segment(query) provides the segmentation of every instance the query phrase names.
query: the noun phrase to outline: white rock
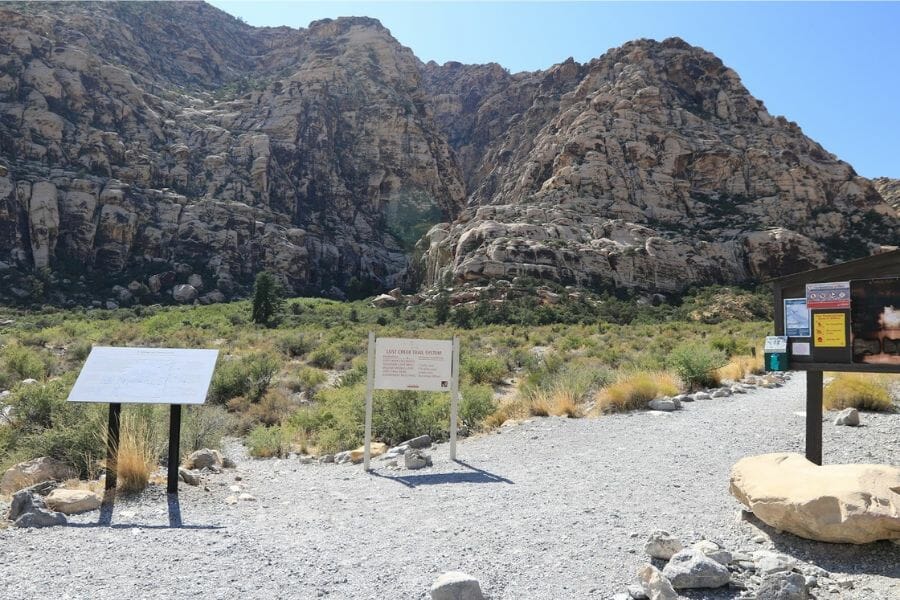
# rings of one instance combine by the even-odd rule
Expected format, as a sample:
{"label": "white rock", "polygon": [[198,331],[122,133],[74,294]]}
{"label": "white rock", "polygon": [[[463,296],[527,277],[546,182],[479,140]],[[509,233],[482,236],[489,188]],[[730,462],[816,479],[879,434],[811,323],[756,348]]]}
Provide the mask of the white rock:
{"label": "white rock", "polygon": [[860,417],[857,409],[850,407],[839,412],[834,421],[834,425],[839,426],[858,426],[860,423]]}
{"label": "white rock", "polygon": [[690,546],[694,549],[698,550],[710,558],[724,565],[728,565],[732,560],[732,554],[729,552],[720,548],[717,544],[708,540],[702,540]]}
{"label": "white rock", "polygon": [[674,401],[670,399],[653,399],[648,404],[648,408],[652,410],[657,410],[666,412],[670,412],[676,410],[676,406]]}
{"label": "white rock", "polygon": [[649,536],[644,549],[647,554],[653,558],[668,560],[676,553],[684,548],[681,541],[667,532],[660,530],[656,530]]}
{"label": "white rock", "polygon": [[664,575],[660,570],[649,564],[644,566],[639,570],[638,575],[639,579],[644,591],[650,600],[677,600],[678,595],[673,588],[670,581]]}
{"label": "white rock", "polygon": [[663,574],[671,581],[673,587],[677,589],[714,588],[727,585],[731,578],[729,570],[723,565],[695,549],[684,549],[673,555],[663,570]]}
{"label": "white rock", "polygon": [[434,582],[431,587],[430,592],[432,600],[484,600],[480,585],[477,579],[463,572],[451,571],[440,575]]}

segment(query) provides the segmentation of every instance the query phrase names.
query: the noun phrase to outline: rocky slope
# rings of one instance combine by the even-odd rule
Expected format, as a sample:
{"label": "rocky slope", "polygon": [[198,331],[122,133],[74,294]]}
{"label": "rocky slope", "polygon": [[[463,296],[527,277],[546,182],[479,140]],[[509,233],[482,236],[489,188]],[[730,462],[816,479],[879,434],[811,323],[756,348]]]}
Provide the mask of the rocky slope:
{"label": "rocky slope", "polygon": [[253,28],[203,3],[115,3],[5,4],[0,12],[0,295],[29,301],[104,298],[120,303],[172,301],[193,301],[216,301],[246,292],[256,271],[274,270],[292,293],[360,294],[393,286],[528,275],[565,283],[675,291],[691,283],[744,281],[872,251],[897,239],[897,217],[874,187],[783,119],[771,117],[717,58],[677,40],[633,42],[583,66],[569,61],[542,72],[510,74],[497,65],[423,64],[371,18],[316,21],[305,29]]}
{"label": "rocky slope", "polygon": [[900,179],[895,179],[884,177],[873,179],[873,184],[886,202],[889,203],[900,215]]}
{"label": "rocky slope", "polygon": [[708,52],[673,38],[662,42],[643,40],[630,43],[582,66],[571,60],[543,72],[510,76],[493,67],[428,64],[424,69],[438,120],[449,131],[448,139],[457,151],[471,192],[468,205],[457,221],[436,226],[423,242],[424,257],[419,269],[426,282],[528,276],[570,284],[625,287],[674,292],[694,283],[745,282],[869,253],[880,244],[896,244],[900,236],[896,216],[872,184],[804,135],[797,125],[772,115],[743,87],[737,74]]}

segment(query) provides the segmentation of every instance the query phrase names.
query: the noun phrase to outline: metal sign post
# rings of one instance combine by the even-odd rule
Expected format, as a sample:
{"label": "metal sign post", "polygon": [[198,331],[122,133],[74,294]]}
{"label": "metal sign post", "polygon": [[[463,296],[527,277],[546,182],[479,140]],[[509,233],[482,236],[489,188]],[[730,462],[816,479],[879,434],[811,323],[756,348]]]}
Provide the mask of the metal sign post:
{"label": "metal sign post", "polygon": [[442,392],[449,392],[451,396],[450,439],[450,453],[452,461],[456,459],[456,449],[459,395],[459,339],[456,335],[452,340],[429,340],[394,338],[377,338],[371,331],[369,335],[363,467],[367,472],[370,466],[371,452],[373,393],[375,389],[408,390]]}
{"label": "metal sign post", "polygon": [[120,431],[122,403],[157,403],[170,405],[168,469],[167,492],[175,494],[178,490],[178,471],[180,456],[181,404],[204,404],[218,355],[218,350],[190,350],[159,348],[132,348],[94,347],[88,357],[68,397],[68,402],[108,403],[109,407],[107,441],[106,490],[116,488],[116,470]]}

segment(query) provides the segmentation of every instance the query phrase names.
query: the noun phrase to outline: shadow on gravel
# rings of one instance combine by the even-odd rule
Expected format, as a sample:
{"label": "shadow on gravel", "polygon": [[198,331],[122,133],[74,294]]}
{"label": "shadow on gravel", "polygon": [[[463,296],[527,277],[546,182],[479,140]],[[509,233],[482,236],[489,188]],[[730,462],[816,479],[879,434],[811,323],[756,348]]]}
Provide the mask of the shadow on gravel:
{"label": "shadow on gravel", "polygon": [[881,541],[862,545],[819,542],[802,538],[786,532],[780,532],[766,524],[751,513],[744,518],[765,533],[771,540],[777,551],[814,564],[828,571],[840,573],[878,575],[894,578],[900,578],[900,546],[888,541]]}
{"label": "shadow on gravel", "polygon": [[455,460],[454,462],[470,470],[470,472],[457,472],[415,475],[395,476],[386,475],[373,471],[369,472],[373,476],[398,482],[408,487],[413,488],[423,485],[431,485],[461,483],[503,483],[513,485],[512,481],[503,477],[475,467],[459,460]]}
{"label": "shadow on gravel", "polygon": [[184,525],[182,517],[179,499],[177,494],[166,494],[168,511],[169,525],[151,525],[128,523],[130,524],[112,524],[112,518],[114,506],[115,490],[109,490],[105,492],[97,523],[68,523],[69,527],[83,528],[106,527],[113,529],[127,529],[131,528],[150,529],[223,529],[223,526],[213,525]]}

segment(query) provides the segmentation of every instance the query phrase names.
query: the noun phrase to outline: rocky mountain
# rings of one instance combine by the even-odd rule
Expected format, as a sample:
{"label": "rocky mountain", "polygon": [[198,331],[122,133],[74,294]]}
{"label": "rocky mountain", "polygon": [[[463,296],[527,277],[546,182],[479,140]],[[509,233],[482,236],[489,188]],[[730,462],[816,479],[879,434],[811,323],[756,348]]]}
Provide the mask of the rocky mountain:
{"label": "rocky mountain", "polygon": [[893,179],[885,177],[881,177],[873,180],[874,185],[885,201],[889,204],[900,214],[900,179]]}
{"label": "rocky mountain", "polygon": [[109,302],[214,301],[245,293],[257,271],[276,271],[291,292],[342,296],[448,280],[460,282],[525,275],[566,283],[676,292],[691,283],[740,282],[866,253],[898,240],[897,217],[874,186],[782,118],[772,118],[718,59],[679,40],[632,42],[582,66],[571,60],[542,72],[510,74],[498,65],[423,64],[374,19],[354,18],[318,21],[303,29],[251,27],[204,3],[16,3],[0,5],[0,296],[65,302],[106,297]]}

